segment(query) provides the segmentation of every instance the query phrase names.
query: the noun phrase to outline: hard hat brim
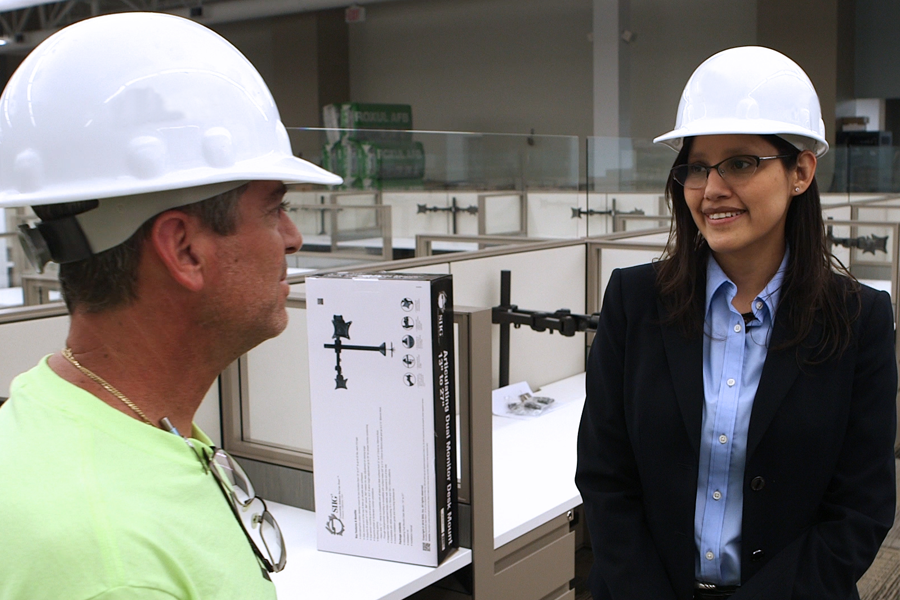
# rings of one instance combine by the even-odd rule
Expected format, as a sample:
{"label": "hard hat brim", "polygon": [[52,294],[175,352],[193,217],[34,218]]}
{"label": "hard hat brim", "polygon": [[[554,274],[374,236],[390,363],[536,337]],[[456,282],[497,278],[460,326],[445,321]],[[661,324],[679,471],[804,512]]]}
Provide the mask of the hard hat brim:
{"label": "hard hat brim", "polygon": [[792,127],[784,122],[764,119],[750,119],[723,118],[719,119],[700,119],[693,121],[688,125],[673,130],[653,139],[654,143],[665,145],[671,148],[677,152],[681,150],[684,138],[705,135],[741,134],[756,135],[769,135],[790,136],[788,141],[802,150],[809,150],[815,153],[817,157],[823,156],[829,149],[828,142],[822,137],[815,137],[811,135],[810,130],[799,126]]}
{"label": "hard hat brim", "polygon": [[239,162],[226,170],[210,167],[182,170],[160,177],[144,181],[126,178],[101,183],[88,181],[76,186],[56,186],[43,188],[36,192],[22,193],[15,190],[0,194],[0,207],[33,206],[87,200],[111,198],[168,191],[223,183],[259,180],[281,181],[287,184],[307,183],[325,185],[340,185],[344,179],[305,160],[286,154],[273,152],[259,157]]}

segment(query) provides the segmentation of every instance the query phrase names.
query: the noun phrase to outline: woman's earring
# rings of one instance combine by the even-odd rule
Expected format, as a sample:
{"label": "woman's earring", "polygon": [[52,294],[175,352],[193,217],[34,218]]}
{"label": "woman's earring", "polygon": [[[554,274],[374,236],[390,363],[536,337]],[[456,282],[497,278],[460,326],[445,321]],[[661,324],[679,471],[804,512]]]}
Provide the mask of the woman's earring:
{"label": "woman's earring", "polygon": [[800,188],[799,187],[795,187],[794,190],[797,194],[798,193],[800,192]]}

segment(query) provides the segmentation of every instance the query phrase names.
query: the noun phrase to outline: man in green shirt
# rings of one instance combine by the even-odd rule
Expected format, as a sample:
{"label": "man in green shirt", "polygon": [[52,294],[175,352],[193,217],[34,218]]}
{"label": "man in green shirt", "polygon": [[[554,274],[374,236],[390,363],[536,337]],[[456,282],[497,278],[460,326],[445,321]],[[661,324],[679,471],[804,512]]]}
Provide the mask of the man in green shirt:
{"label": "man in green shirt", "polygon": [[286,328],[286,255],[298,250],[303,240],[283,204],[286,183],[339,184],[341,179],[293,156],[272,97],[258,73],[237,50],[213,32],[189,20],[161,14],[125,13],[84,20],[51,36],[25,59],[0,97],[0,207],[31,205],[42,222],[22,232],[39,269],[50,260],[60,263],[60,281],[71,319],[66,346],[14,381],[0,415],[0,600],[155,598],[275,598],[268,572],[282,568],[284,555],[277,526],[237,466],[192,424],[195,411],[220,372],[237,357]]}

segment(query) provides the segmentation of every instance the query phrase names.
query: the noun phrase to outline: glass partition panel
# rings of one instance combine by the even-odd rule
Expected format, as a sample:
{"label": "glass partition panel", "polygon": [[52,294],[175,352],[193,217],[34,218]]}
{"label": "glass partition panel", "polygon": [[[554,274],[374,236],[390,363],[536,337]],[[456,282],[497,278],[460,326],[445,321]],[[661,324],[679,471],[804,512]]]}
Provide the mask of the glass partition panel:
{"label": "glass partition panel", "polygon": [[[559,232],[541,210],[548,198],[564,197],[570,205],[578,195],[580,154],[578,138],[573,136],[497,134],[454,132],[296,128],[288,130],[296,154],[342,176],[345,182],[327,194],[307,195],[297,201],[307,204],[370,204],[390,206],[390,234],[394,258],[414,257],[416,235],[501,235],[539,237],[578,237],[577,229],[566,230],[567,235],[548,235],[548,231]],[[570,215],[562,214],[564,226]],[[320,222],[319,231],[326,229]]]}
{"label": "glass partition panel", "polygon": [[601,137],[588,137],[585,146],[587,168],[585,205],[572,208],[572,217],[584,220],[584,235],[593,236],[612,233],[667,227],[671,218],[663,195],[669,171],[676,154],[667,147],[653,144],[651,140],[631,138]]}
{"label": "glass partition panel", "polygon": [[309,128],[289,128],[289,133],[295,153],[345,178],[343,190],[406,190],[457,189],[479,191],[541,189],[577,189],[579,157],[578,137],[573,136],[417,131],[365,130]]}
{"label": "glass partition panel", "polygon": [[376,260],[392,260],[390,216],[391,207],[386,205],[319,205],[299,203],[288,208],[288,214],[295,223],[303,236],[304,243],[300,251],[287,257],[288,266],[300,269],[338,267]]}
{"label": "glass partition panel", "polygon": [[[883,193],[900,192],[900,176],[897,172],[900,167],[900,149],[889,144],[883,145],[837,145],[831,147],[828,154],[820,160],[820,167],[817,176],[824,191],[853,195],[863,193]],[[861,132],[874,134],[879,132]],[[876,138],[869,141],[878,142]]]}

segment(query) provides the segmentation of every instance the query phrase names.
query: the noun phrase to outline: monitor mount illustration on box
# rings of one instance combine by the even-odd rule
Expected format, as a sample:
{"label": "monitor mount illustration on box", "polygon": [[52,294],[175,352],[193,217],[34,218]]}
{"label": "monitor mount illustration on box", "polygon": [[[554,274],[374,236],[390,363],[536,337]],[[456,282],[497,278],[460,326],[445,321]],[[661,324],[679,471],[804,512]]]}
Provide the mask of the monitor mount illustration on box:
{"label": "monitor mount illustration on box", "polygon": [[324,344],[324,348],[335,349],[336,364],[335,389],[347,389],[347,385],[348,379],[344,377],[341,364],[341,355],[342,351],[370,351],[379,352],[386,357],[388,352],[393,356],[394,350],[393,343],[388,347],[386,343],[383,343],[379,346],[368,346],[344,344],[341,339],[350,339],[349,329],[352,321],[346,323],[342,315],[334,315],[332,321],[334,328],[334,332],[332,336],[334,344]]}

